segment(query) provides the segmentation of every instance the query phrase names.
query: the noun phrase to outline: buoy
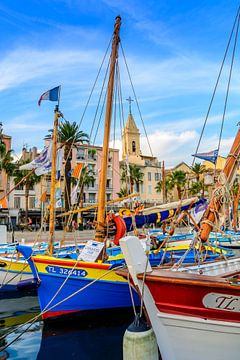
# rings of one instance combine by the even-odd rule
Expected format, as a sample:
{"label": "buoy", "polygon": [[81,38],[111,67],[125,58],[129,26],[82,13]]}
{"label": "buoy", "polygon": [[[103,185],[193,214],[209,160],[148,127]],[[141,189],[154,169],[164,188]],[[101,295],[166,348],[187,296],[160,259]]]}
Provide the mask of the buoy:
{"label": "buoy", "polygon": [[126,360],[159,360],[159,355],[157,343],[155,335],[152,328],[144,322],[142,318],[137,315],[134,320],[134,321],[128,328],[125,332],[123,340],[123,359]]}

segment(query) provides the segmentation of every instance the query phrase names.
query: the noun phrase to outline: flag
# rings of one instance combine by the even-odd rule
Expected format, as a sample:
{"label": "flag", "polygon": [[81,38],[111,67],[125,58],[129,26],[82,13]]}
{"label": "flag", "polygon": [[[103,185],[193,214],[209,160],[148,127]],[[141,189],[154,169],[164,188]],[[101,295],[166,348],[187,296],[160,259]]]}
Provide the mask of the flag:
{"label": "flag", "polygon": [[32,161],[29,163],[27,163],[19,167],[20,170],[32,170],[42,166],[44,164],[48,161],[50,160],[51,154],[51,143],[49,146],[45,146],[44,148],[38,157],[37,157]]}
{"label": "flag", "polygon": [[55,207],[57,208],[61,208],[62,206],[62,199],[61,198],[57,200],[56,199]]}
{"label": "flag", "polygon": [[71,192],[71,204],[73,205],[77,203],[78,197],[78,193],[77,191],[79,187],[80,179],[77,182],[77,183],[74,187]]}
{"label": "flag", "polygon": [[83,165],[84,164],[80,163],[76,165],[73,170],[71,174],[71,176],[75,178],[79,178],[81,173],[82,167],[83,169]]}
{"label": "flag", "polygon": [[217,160],[218,154],[218,150],[214,150],[209,152],[203,153],[199,153],[191,155],[193,156],[200,159],[205,160],[206,160],[215,164]]}
{"label": "flag", "polygon": [[[46,145],[43,150],[37,158],[36,158],[31,162],[23,165],[18,168],[21,170],[32,170],[34,169],[36,175],[39,176],[51,172],[52,164],[52,140],[47,147]],[[62,166],[63,156],[63,149],[61,148],[57,150],[56,161],[56,171],[57,171],[56,175],[59,181],[60,177],[60,171]]]}
{"label": "flag", "polygon": [[39,200],[41,201],[39,202],[46,202],[47,198],[47,191],[44,191],[40,196]]}
{"label": "flag", "polygon": [[60,86],[54,88],[50,90],[49,90],[42,94],[38,102],[38,104],[40,107],[42,99],[43,100],[58,101],[59,101],[60,90]]}
{"label": "flag", "polygon": [[8,202],[6,196],[1,199],[0,200],[0,209],[8,208]]}

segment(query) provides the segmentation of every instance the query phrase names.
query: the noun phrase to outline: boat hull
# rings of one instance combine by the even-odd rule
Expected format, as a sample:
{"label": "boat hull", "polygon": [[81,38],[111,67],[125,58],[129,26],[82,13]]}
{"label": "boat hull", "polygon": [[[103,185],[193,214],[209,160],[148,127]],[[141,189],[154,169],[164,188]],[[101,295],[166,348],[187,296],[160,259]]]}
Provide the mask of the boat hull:
{"label": "boat hull", "polygon": [[[83,262],[70,259],[58,259],[46,256],[37,256],[29,257],[29,253],[31,253],[31,249],[27,247],[19,247],[20,250],[28,260],[30,266],[34,276],[39,282],[38,293],[38,297],[43,319],[69,314],[75,312],[88,312],[109,309],[127,308],[132,306],[132,302],[129,287],[128,281],[115,273],[114,267],[110,264]],[[139,298],[134,288],[132,291],[135,304],[139,306]]]}
{"label": "boat hull", "polygon": [[[41,274],[39,274],[41,282],[38,291],[38,295],[40,308],[43,313],[42,318],[45,319],[73,313],[74,312],[84,312],[97,311],[106,309],[123,308],[131,307],[132,303],[127,282],[101,281],[97,281],[81,292],[78,291],[89,285],[94,279],[77,279],[75,278],[69,279],[55,298],[54,297],[66,278],[62,278]],[[139,302],[137,295],[133,289],[136,304],[140,303]],[[76,295],[72,296],[75,292],[79,292]],[[64,301],[67,297],[69,300]],[[51,301],[52,297],[55,300]]]}
{"label": "boat hull", "polygon": [[182,267],[178,269],[152,269],[148,263],[147,258],[139,244],[136,237],[126,237],[120,241],[123,252],[134,283],[139,288],[144,287],[143,298],[147,312],[156,336],[162,360],[188,360],[192,359],[199,360],[205,359],[214,360],[239,360],[240,312],[240,258],[234,258],[229,260]]}
{"label": "boat hull", "polygon": [[21,260],[2,258],[0,256],[0,293],[4,292],[15,291],[16,291],[18,283],[23,280],[28,280],[33,278],[33,276],[31,270],[26,261],[21,261]]}
{"label": "boat hull", "polygon": [[[192,360],[194,355],[195,360],[209,359],[214,360],[239,360],[239,346],[240,324],[221,321],[217,321],[192,317],[161,313],[157,311],[157,319],[155,325],[155,332],[159,332],[164,327],[168,340],[171,344],[171,358],[168,356],[163,358],[163,360]],[[160,353],[168,353],[168,348],[164,349],[164,344],[162,341],[160,349]]]}

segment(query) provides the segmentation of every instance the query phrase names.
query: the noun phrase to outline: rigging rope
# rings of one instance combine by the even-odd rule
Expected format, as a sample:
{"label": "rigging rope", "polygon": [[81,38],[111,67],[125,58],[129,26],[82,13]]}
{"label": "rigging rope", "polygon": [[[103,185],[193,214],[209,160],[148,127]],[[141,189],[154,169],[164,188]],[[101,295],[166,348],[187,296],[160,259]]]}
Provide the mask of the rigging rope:
{"label": "rigging rope", "polygon": [[200,136],[195,153],[193,159],[192,166],[194,165],[195,161],[195,154],[197,154],[199,150],[200,145],[203,135],[206,125],[210,112],[216,92],[219,82],[225,62],[228,52],[231,42],[234,31],[237,21],[239,21],[240,7],[239,5],[237,12],[232,29],[230,35],[227,45],[222,62],[220,68],[216,82],[214,88],[212,96],[210,102],[207,112],[204,122],[204,123]]}
{"label": "rigging rope", "polygon": [[[221,144],[222,134],[225,117],[226,110],[227,106],[229,91],[231,81],[233,65],[235,56],[236,47],[238,35],[239,26],[240,16],[238,16],[237,26],[236,31],[236,33],[234,41],[234,45],[233,49],[231,62],[229,76],[228,80],[226,96],[225,95],[224,109],[223,113],[221,126],[219,139],[218,146],[217,151],[218,149],[217,155],[219,152],[220,146]],[[216,166],[217,162],[215,162],[215,169],[216,171]]]}
{"label": "rigging rope", "polygon": [[131,77],[128,65],[126,59],[125,54],[121,43],[120,41],[120,46],[123,56],[127,71],[130,82],[134,96],[137,106],[139,113],[139,114],[142,124],[147,141],[150,151],[152,158],[153,156],[153,154],[149,139],[147,134],[145,126],[141,112],[137,98],[135,90]]}

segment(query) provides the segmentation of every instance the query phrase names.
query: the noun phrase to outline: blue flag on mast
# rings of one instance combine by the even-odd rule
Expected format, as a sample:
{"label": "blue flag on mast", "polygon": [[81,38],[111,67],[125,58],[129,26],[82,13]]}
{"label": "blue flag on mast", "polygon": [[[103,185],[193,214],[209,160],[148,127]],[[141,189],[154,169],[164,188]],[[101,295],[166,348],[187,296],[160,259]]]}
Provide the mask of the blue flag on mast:
{"label": "blue flag on mast", "polygon": [[197,158],[211,162],[215,164],[217,160],[218,155],[218,151],[217,149],[209,152],[193,154],[192,156],[196,157]]}
{"label": "blue flag on mast", "polygon": [[60,91],[60,86],[58,86],[54,88],[47,91],[42,94],[38,102],[38,104],[40,107],[42,99],[43,100],[58,101],[59,101]]}

